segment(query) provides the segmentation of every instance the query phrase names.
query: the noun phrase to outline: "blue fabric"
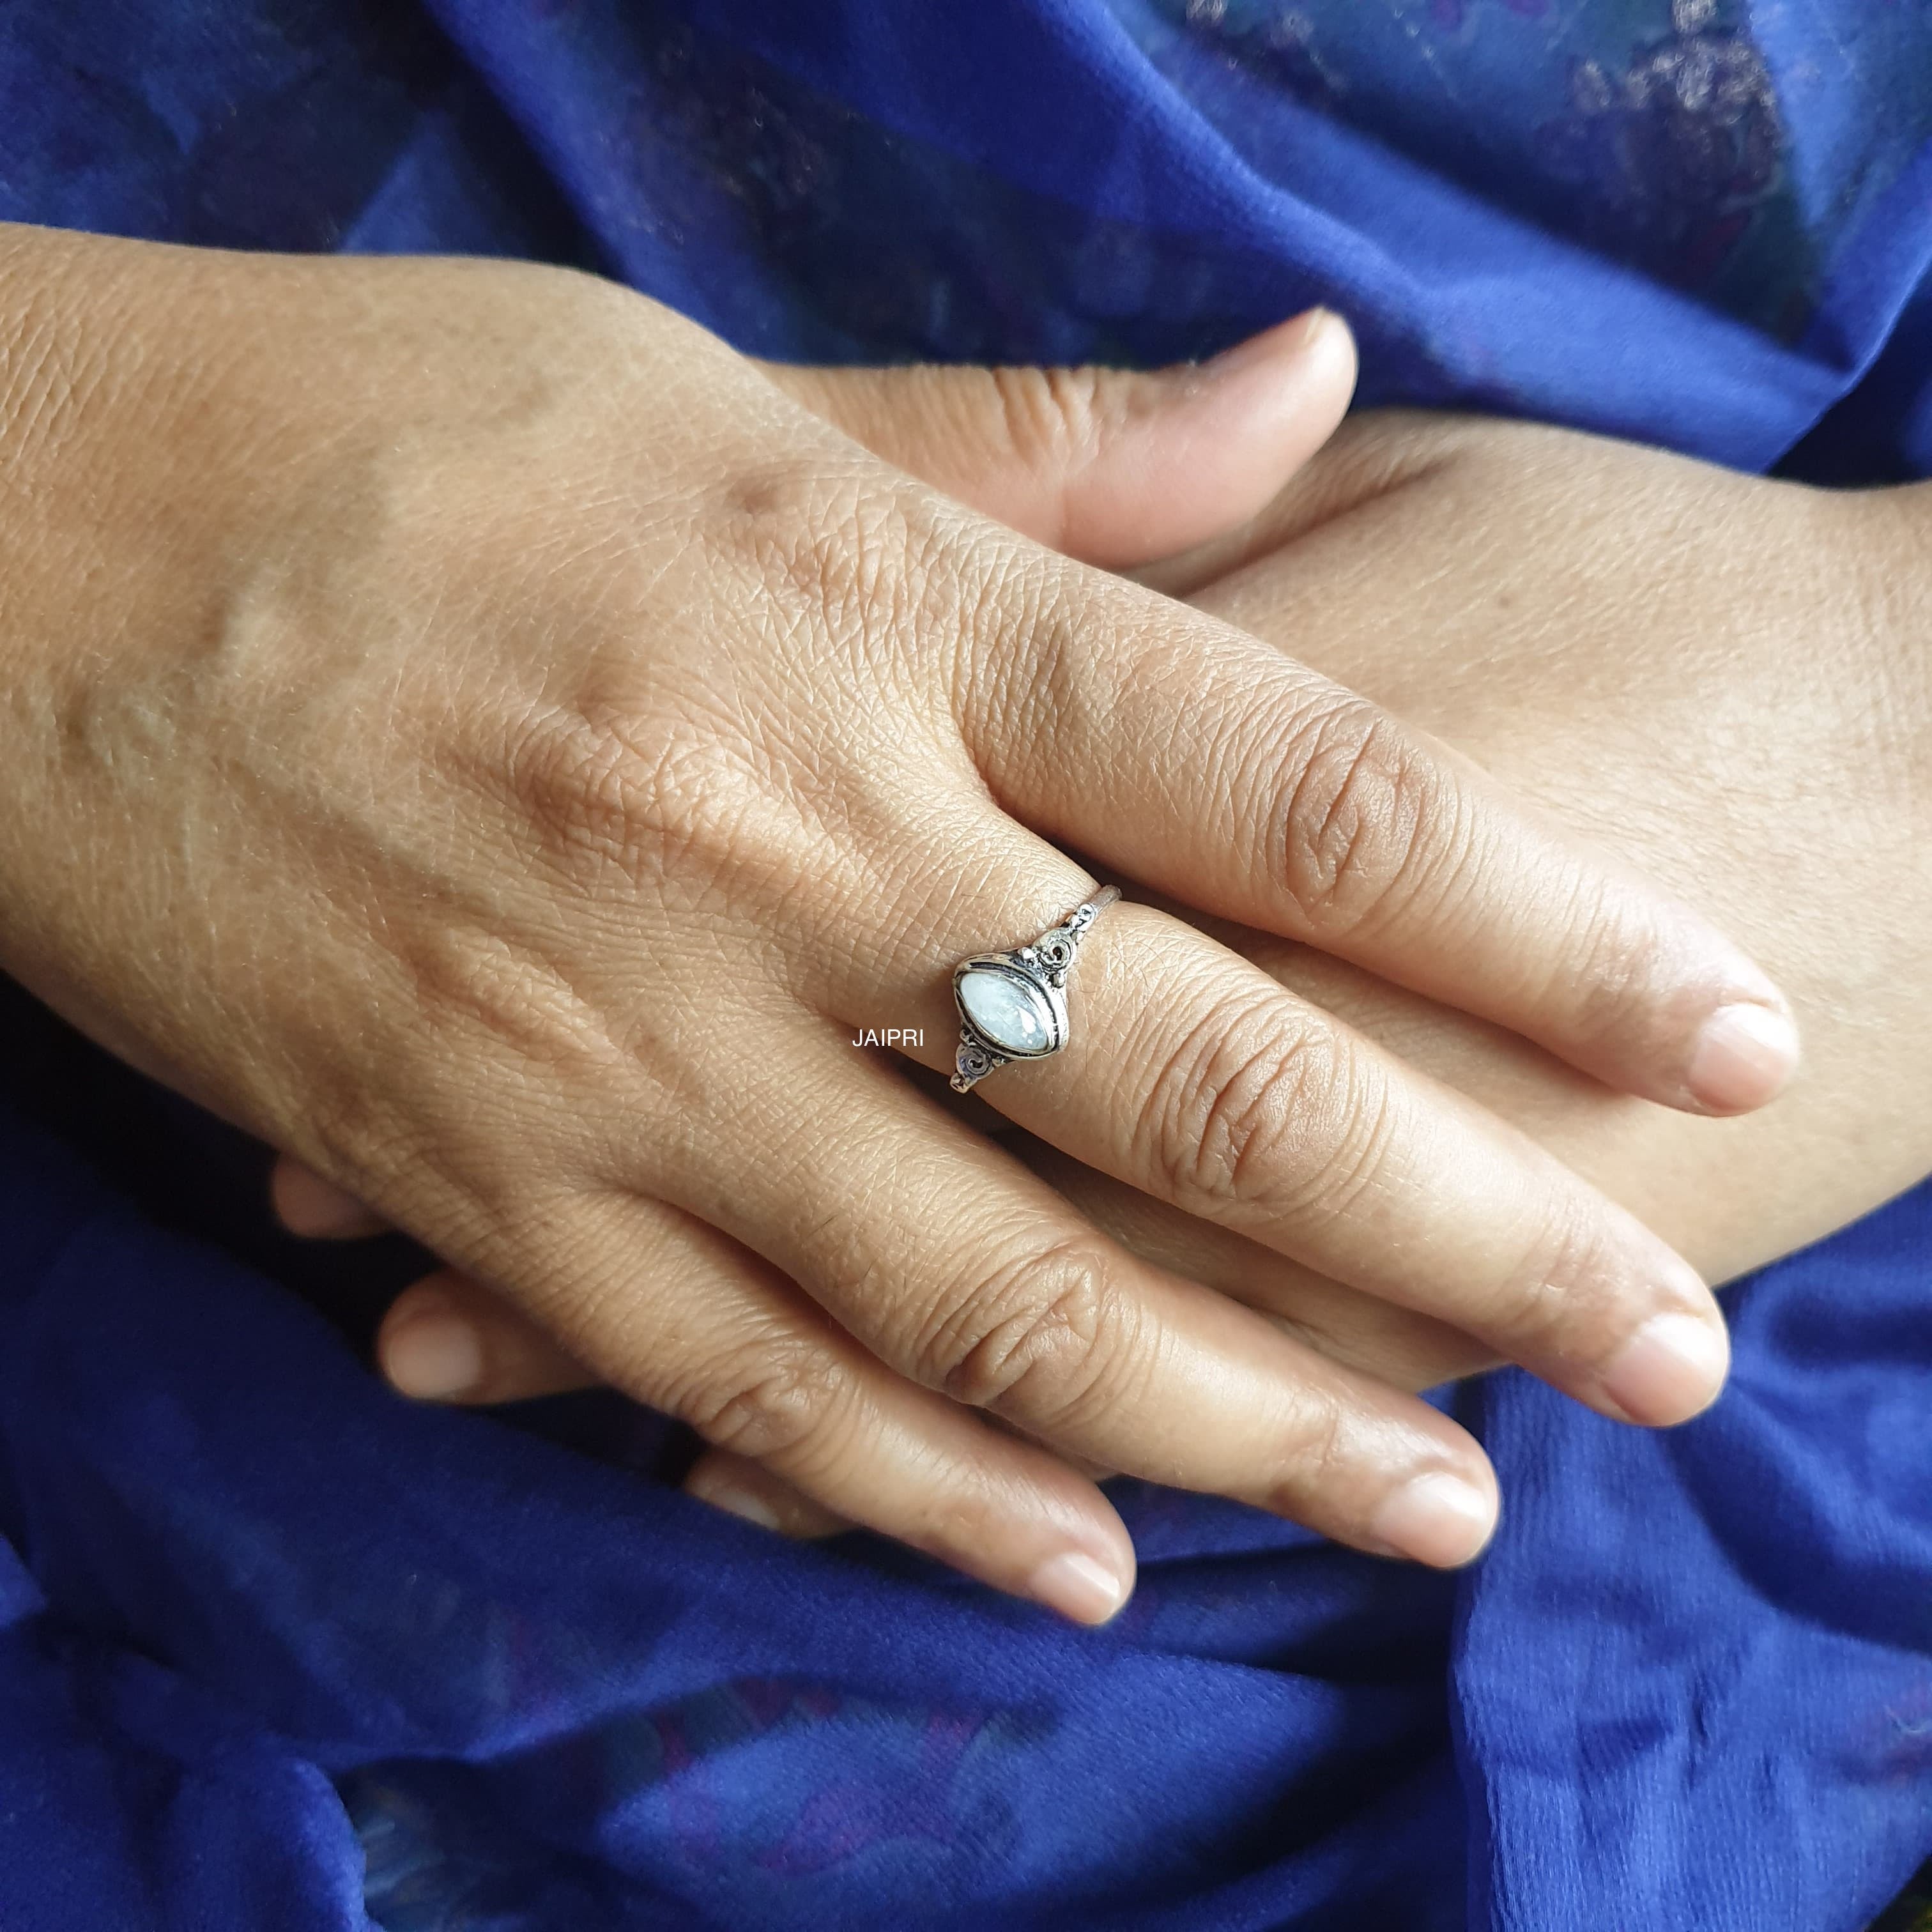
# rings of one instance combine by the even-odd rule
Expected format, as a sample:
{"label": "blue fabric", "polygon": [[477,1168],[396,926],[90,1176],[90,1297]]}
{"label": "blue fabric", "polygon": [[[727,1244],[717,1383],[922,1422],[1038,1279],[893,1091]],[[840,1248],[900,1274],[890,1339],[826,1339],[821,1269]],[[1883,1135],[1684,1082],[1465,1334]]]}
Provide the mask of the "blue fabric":
{"label": "blue fabric", "polygon": [[[1550,1932],[1572,1927],[1856,1932],[1932,1849],[1932,1191],[1924,1188],[1736,1293],[1734,1382],[1711,1415],[1664,1437],[1615,1429],[1513,1374],[1465,1394],[1511,1499],[1496,1548],[1461,1580],[1355,1557],[1233,1505],[1120,1485],[1144,1582],[1114,1628],[1082,1634],[863,1539],[796,1549],[681,1498],[674,1432],[609,1402],[547,1405],[506,1418],[416,1410],[383,1394],[338,1327],[281,1283],[302,1270],[218,1198],[250,1178],[218,1130],[62,1049],[17,1012],[0,1030],[16,1108],[0,1118],[0,1923],[50,1932],[700,1928]],[[766,354],[1150,361],[1208,352],[1318,297],[1357,323],[1367,396],[1507,410],[1650,439],[1732,464],[1852,481],[1932,472],[1932,14],[1928,0],[435,0],[422,11],[369,0],[22,0],[0,28],[0,214],[230,246],[512,252],[601,266]]]}

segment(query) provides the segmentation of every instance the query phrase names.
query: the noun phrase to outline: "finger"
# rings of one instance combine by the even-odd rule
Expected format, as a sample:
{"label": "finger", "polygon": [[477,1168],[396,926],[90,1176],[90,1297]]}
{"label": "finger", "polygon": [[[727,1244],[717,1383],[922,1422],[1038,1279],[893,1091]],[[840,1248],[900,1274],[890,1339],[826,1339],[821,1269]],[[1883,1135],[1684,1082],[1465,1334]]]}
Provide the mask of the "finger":
{"label": "finger", "polygon": [[711,1449],[702,1455],[685,1479],[686,1492],[722,1510],[796,1540],[815,1540],[842,1533],[855,1527],[850,1521],[829,1510],[758,1461],[725,1451]]}
{"label": "finger", "polygon": [[1500,1360],[1497,1352],[1448,1324],[1340,1284],[1229,1229],[1188,1216],[1067,1156],[1032,1136],[1022,1135],[1013,1144],[1018,1156],[1098,1227],[1152,1264],[1195,1280],[1285,1324],[1293,1334],[1324,1354],[1397,1388],[1419,1392],[1492,1368]]}
{"label": "finger", "polygon": [[615,1192],[573,1194],[554,1214],[496,1229],[497,1252],[534,1316],[556,1335],[560,1348],[616,1388],[690,1425],[712,1446],[761,1464],[826,1511],[905,1543],[1006,1592],[1031,1598],[1082,1623],[1105,1622],[1132,1593],[1132,1547],[1114,1511],[1096,1487],[1040,1448],[995,1432],[964,1410],[889,1372],[770,1268],[690,1215]]}
{"label": "finger", "polygon": [[1353,388],[1356,366],[1352,338],[1339,316],[1317,308],[1252,338],[1209,362],[1153,370],[934,366],[849,369],[766,365],[772,381],[887,461],[1050,547],[1105,567],[1144,565],[1204,542],[1255,518],[1342,419]]}
{"label": "finger", "polygon": [[[502,1296],[458,1270],[443,1269],[410,1286],[393,1302],[379,1330],[376,1346],[377,1366],[396,1391],[414,1400],[472,1404],[508,1403],[596,1386],[598,1380],[544,1330]],[[688,1474],[683,1486],[688,1492],[716,1507],[794,1538],[818,1538],[853,1528],[851,1521],[828,1510],[760,1462],[721,1450],[706,1450]]]}
{"label": "finger", "polygon": [[[415,1400],[473,1404],[513,1402],[597,1386],[597,1379],[544,1329],[502,1295],[457,1270],[442,1270],[410,1286],[393,1302],[379,1330],[376,1346],[377,1366],[396,1391]],[[706,1450],[686,1474],[686,1492],[716,1507],[794,1538],[817,1538],[840,1533],[854,1527],[758,1462],[721,1450]]]}
{"label": "finger", "polygon": [[397,1391],[416,1400],[483,1405],[519,1401],[592,1387],[597,1379],[543,1328],[501,1294],[458,1270],[442,1268],[409,1286],[393,1301],[379,1328],[374,1349],[378,1368]]}
{"label": "finger", "polygon": [[[973,1090],[1009,1118],[1076,1159],[1193,1216],[1245,1234],[1336,1282],[1460,1329],[1608,1415],[1656,1426],[1682,1422],[1715,1399],[1729,1363],[1723,1318],[1708,1287],[1670,1246],[1522,1133],[1404,1064],[1193,927],[1151,907],[1120,903],[1089,928],[1069,976],[1070,1039],[1051,1057],[1002,1066]],[[916,1012],[928,1060],[948,1042],[934,987],[949,946],[962,953],[1008,949],[1052,926],[1089,886],[1063,856],[1019,834],[1009,838],[1004,863],[992,834],[953,831],[942,821],[927,828],[938,846],[981,852],[976,917],[998,921],[977,948],[965,944],[957,904],[928,947],[898,959],[848,950],[831,1010],[854,1028]]]}
{"label": "finger", "polygon": [[[1190,1278],[1280,1320],[1311,1347],[1400,1388],[1420,1390],[1493,1365],[1496,1355],[1457,1330],[1347,1288],[1230,1232],[1184,1216],[1028,1137],[1018,1148],[1023,1160],[1096,1226],[1154,1265]],[[513,1402],[584,1388],[596,1379],[513,1303],[469,1276],[446,1269],[410,1286],[392,1304],[376,1338],[376,1364],[393,1388],[411,1399],[472,1404]],[[851,1527],[760,1465],[721,1450],[706,1450],[686,1478],[686,1489],[710,1502],[794,1537],[836,1534]]]}
{"label": "finger", "polygon": [[[1154,1265],[1195,1280],[1282,1321],[1311,1347],[1399,1388],[1420,1390],[1495,1365],[1497,1355],[1459,1330],[1345,1287],[1229,1231],[1180,1214],[1025,1136],[1016,1147],[1022,1160],[1099,1228]],[[597,1379],[510,1300],[460,1270],[440,1270],[404,1289],[386,1314],[375,1340],[376,1366],[395,1390],[413,1400],[482,1405],[518,1402],[596,1386]],[[826,1514],[766,1471],[760,1484],[737,1474],[742,1460],[707,1451],[686,1483],[723,1508],[731,1506],[710,1491],[736,1486],[759,1496],[768,1488],[781,1499],[782,1526],[788,1534],[825,1535],[851,1526]]]}
{"label": "finger", "polygon": [[1405,410],[1378,409],[1353,415],[1254,516],[1225,527],[1201,544],[1134,570],[1135,579],[1172,597],[1186,598],[1378,497],[1389,496],[1453,460],[1485,427],[1478,417]]}
{"label": "finger", "polygon": [[997,800],[1022,823],[1210,912],[1312,944],[1435,998],[1509,1026],[1606,1082],[1668,1105],[1714,1113],[1742,1112],[1770,1099],[1796,1067],[1797,1035],[1783,997],[1752,962],[1694,912],[1518,807],[1460,757],[1256,639],[1125,584],[1038,554],[1022,587],[1007,558],[996,594],[964,592],[969,636],[958,698],[964,734]]}
{"label": "finger", "polygon": [[[687,1118],[676,1147],[634,1148],[629,1158],[682,1204],[760,1252],[882,1360],[912,1381],[992,1414],[1058,1451],[1098,1466],[1256,1503],[1358,1545],[1445,1564],[1468,1561],[1487,1539],[1496,1508],[1493,1477],[1478,1445],[1433,1408],[1342,1369],[1226,1298],[1147,1266],[1101,1235],[1016,1161],[932,1106],[885,1066],[854,1053],[830,1030],[754,1052]],[[822,1135],[799,1132],[800,1118],[840,1123],[836,1160],[826,1160]]]}
{"label": "finger", "polygon": [[291,1156],[280,1156],[272,1169],[269,1184],[271,1208],[287,1232],[307,1238],[341,1240],[364,1238],[388,1232],[388,1224],[353,1196]]}

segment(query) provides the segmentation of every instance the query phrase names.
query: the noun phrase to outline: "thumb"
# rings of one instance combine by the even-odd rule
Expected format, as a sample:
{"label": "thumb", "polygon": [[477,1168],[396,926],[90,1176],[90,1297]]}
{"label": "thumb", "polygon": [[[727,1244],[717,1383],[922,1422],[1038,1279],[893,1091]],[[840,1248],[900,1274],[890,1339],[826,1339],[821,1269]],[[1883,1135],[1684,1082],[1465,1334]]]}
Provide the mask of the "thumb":
{"label": "thumb", "polygon": [[1150,564],[1220,536],[1256,515],[1340,424],[1353,390],[1356,366],[1353,338],[1340,316],[1318,308],[1256,336],[1210,361],[1145,372],[1090,367],[1074,369],[923,365],[874,369],[764,364],[775,383],[887,461],[1030,537],[1087,562],[1123,569]]}

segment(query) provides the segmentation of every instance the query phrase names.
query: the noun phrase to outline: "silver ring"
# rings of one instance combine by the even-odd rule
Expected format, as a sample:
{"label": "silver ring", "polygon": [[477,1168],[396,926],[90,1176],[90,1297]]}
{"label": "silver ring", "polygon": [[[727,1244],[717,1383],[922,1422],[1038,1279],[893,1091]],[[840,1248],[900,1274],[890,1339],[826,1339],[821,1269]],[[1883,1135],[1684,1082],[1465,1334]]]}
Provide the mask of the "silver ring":
{"label": "silver ring", "polygon": [[1080,941],[1099,914],[1120,897],[1118,889],[1109,885],[1078,908],[1064,922],[1012,952],[977,954],[965,958],[955,970],[952,985],[962,1026],[951,1087],[963,1094],[985,1076],[1012,1060],[1046,1058],[1067,1044],[1070,1029],[1064,986]]}

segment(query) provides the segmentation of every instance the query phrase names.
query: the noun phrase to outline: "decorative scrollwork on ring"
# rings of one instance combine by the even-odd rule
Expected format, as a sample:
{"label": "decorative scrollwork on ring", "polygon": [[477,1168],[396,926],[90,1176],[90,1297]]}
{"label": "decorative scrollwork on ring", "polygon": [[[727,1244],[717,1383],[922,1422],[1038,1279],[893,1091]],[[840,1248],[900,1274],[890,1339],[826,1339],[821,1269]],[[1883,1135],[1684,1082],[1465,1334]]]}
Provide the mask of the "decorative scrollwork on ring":
{"label": "decorative scrollwork on ring", "polygon": [[974,1084],[998,1066],[1008,1064],[1002,1057],[994,1054],[962,1027],[956,1061],[956,1072],[950,1083],[955,1090],[964,1093]]}
{"label": "decorative scrollwork on ring", "polygon": [[1061,926],[1044,934],[1026,950],[1037,962],[1054,985],[1061,986],[1074,959],[1078,935],[1070,926]]}

